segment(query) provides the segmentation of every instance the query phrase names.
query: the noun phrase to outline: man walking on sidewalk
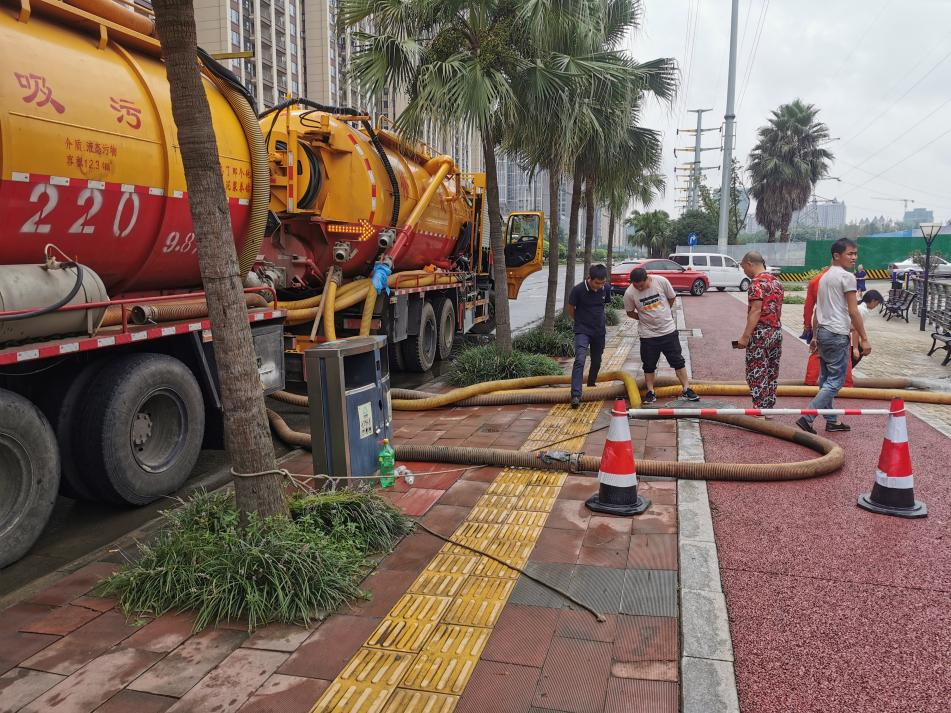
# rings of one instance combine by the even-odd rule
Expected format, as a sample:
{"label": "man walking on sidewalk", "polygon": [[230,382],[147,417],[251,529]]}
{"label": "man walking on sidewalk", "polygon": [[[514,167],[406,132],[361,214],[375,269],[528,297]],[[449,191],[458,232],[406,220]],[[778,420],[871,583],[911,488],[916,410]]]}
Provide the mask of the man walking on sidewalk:
{"label": "man walking on sidewalk", "polygon": [[571,392],[571,408],[576,409],[580,406],[585,362],[590,350],[591,363],[587,383],[590,388],[595,386],[601,363],[606,337],[605,305],[610,301],[610,287],[607,280],[608,274],[605,266],[599,264],[590,266],[588,277],[573,288],[569,295],[567,312],[574,322],[574,339],[575,357],[572,371]]}
{"label": "man walking on sidewalk", "polygon": [[647,391],[642,403],[651,404],[657,402],[654,388],[656,367],[662,353],[674,371],[683,388],[680,398],[689,401],[699,401],[700,397],[690,388],[683,355],[672,309],[676,299],[676,294],[668,280],[661,275],[649,275],[644,268],[635,268],[630,274],[630,285],[624,293],[624,307],[628,316],[638,321],[638,330],[640,341],[640,353]]}
{"label": "man walking on sidewalk", "polygon": [[746,350],[745,371],[754,407],[762,409],[775,407],[782,345],[781,315],[784,296],[784,288],[778,279],[767,271],[764,259],[759,252],[751,251],[744,256],[740,264],[745,274],[751,281],[748,291],[748,315],[745,330],[738,340],[736,346]]}
{"label": "man walking on sidewalk", "polygon": [[[843,237],[832,245],[832,265],[821,278],[812,322],[813,334],[809,349],[819,355],[820,364],[819,392],[809,405],[811,409],[833,409],[833,400],[844,384],[851,356],[852,330],[858,335],[858,343],[861,354],[865,357],[872,351],[858,306],[856,295],[856,278],[847,270],[854,266],[858,255],[857,242]],[[826,416],[826,432],[846,432],[851,428],[833,416]],[[814,421],[816,416],[802,416],[796,423],[802,430],[815,434]]]}

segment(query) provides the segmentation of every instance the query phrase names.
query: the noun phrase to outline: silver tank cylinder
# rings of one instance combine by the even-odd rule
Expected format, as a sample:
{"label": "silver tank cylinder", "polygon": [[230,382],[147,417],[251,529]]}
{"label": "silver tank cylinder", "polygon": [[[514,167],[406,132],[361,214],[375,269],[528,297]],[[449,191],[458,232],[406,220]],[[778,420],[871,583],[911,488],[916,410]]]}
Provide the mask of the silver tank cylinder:
{"label": "silver tank cylinder", "polygon": [[[0,270],[0,311],[35,310],[57,303],[71,291],[76,281],[76,271],[72,269],[47,269],[40,265],[1,265]],[[60,311],[31,318],[12,321],[0,321],[0,345],[61,335],[92,334],[100,325],[105,314],[106,308]],[[83,265],[83,284],[69,304],[100,302],[109,299],[103,282],[91,268]]]}

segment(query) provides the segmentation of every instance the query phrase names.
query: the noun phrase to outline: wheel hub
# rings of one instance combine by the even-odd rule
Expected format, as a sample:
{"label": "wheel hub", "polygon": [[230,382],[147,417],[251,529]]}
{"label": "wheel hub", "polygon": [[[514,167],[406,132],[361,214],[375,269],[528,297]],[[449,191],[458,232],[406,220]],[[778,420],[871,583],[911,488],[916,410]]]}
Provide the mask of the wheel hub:
{"label": "wheel hub", "polygon": [[139,412],[135,416],[132,428],[132,444],[138,448],[142,448],[152,435],[152,419],[149,413]]}

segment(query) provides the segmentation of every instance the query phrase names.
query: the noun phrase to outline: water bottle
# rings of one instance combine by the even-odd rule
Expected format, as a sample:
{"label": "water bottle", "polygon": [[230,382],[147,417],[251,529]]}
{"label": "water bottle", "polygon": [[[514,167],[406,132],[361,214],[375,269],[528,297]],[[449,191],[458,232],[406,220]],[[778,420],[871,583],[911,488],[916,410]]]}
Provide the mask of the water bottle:
{"label": "water bottle", "polygon": [[381,477],[380,482],[382,488],[389,488],[394,486],[395,482],[395,451],[389,444],[389,439],[383,439],[383,446],[380,451],[378,457],[379,468]]}

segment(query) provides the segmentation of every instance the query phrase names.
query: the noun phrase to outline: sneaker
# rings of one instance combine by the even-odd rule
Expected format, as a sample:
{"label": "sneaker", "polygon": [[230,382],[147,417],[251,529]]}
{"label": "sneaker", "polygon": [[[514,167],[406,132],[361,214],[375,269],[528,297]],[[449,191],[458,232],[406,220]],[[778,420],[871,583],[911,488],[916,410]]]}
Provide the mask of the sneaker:
{"label": "sneaker", "polygon": [[647,391],[645,395],[642,400],[642,404],[648,405],[656,403],[657,399],[654,391]]}
{"label": "sneaker", "polygon": [[805,417],[801,417],[796,421],[796,425],[802,430],[813,435],[817,435],[817,432],[813,426],[807,421]]}
{"label": "sneaker", "polygon": [[840,422],[827,422],[825,429],[828,432],[848,432],[852,429],[847,424]]}
{"label": "sneaker", "polygon": [[694,392],[691,388],[685,388],[681,395],[680,399],[685,401],[696,402],[701,400],[699,395]]}
{"label": "sneaker", "polygon": [[580,406],[581,402],[580,397],[574,395],[571,399],[570,405],[572,409],[578,409]]}

